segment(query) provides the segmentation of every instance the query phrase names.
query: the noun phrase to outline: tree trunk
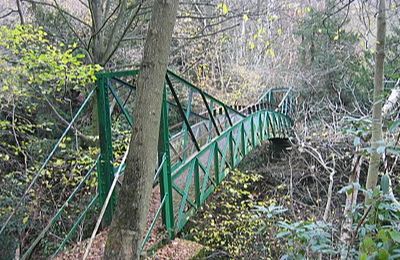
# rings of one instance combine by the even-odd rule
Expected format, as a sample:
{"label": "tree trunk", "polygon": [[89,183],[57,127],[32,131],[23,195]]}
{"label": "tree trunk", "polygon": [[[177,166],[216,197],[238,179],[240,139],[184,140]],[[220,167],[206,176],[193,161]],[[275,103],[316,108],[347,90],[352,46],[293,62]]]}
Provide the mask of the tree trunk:
{"label": "tree trunk", "polygon": [[400,79],[399,79],[392,90],[390,95],[386,101],[384,105],[382,110],[383,118],[390,116],[391,113],[397,110],[395,110],[400,100]]}
{"label": "tree trunk", "polygon": [[140,259],[140,245],[145,229],[152,186],[152,182],[157,160],[157,147],[163,89],[171,40],[178,6],[178,0],[155,0],[153,7],[152,16],[144,49],[144,54],[137,86],[137,94],[134,106],[134,113],[135,123],[133,127],[124,179],[119,197],[117,209],[108,236],[105,252],[104,259]]}
{"label": "tree trunk", "polygon": [[17,10],[20,20],[21,25],[25,24],[23,12],[20,0],[16,0]]}
{"label": "tree trunk", "polygon": [[[373,189],[377,186],[379,168],[381,160],[380,159],[381,156],[378,152],[378,148],[383,145],[382,130],[382,114],[383,92],[384,63],[385,51],[386,18],[385,15],[385,0],[380,0],[379,5],[379,11],[377,21],[377,31],[376,54],[375,64],[374,85],[374,99],[372,119],[372,130],[371,147],[372,145],[366,185],[367,190]],[[366,202],[369,203],[369,198],[366,198]]]}
{"label": "tree trunk", "polygon": [[[88,1],[91,12],[92,18],[92,26],[93,44],[93,48],[90,49],[93,64],[105,65],[103,61],[104,59],[104,51],[105,47],[104,36],[104,31],[100,30],[104,22],[104,10],[103,8],[104,4],[102,0],[92,0]],[[99,118],[97,108],[98,99],[97,101],[97,95],[94,96],[91,108],[92,119],[91,122],[91,128],[93,135],[97,135],[99,132]]]}
{"label": "tree trunk", "polygon": [[[357,204],[358,188],[354,186],[350,192],[346,192],[346,199],[344,211],[343,215],[344,217],[344,221],[341,229],[341,233],[340,240],[343,246],[342,246],[340,254],[340,259],[348,259],[348,249],[351,244],[352,235],[353,231],[353,212]],[[359,148],[357,146],[353,160],[352,167],[352,171],[349,177],[349,186],[355,183],[359,183],[359,179],[361,167],[363,160],[362,156],[356,154],[359,152]]]}

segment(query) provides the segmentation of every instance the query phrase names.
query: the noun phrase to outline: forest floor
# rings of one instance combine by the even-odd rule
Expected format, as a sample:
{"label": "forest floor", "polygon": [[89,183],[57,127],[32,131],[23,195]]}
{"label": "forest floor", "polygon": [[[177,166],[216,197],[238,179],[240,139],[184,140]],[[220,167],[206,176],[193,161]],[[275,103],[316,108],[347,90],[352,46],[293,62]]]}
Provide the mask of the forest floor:
{"label": "forest floor", "polygon": [[[282,206],[286,211],[283,218],[274,220],[276,222],[283,220],[288,222],[322,220],[326,206],[329,182],[329,174],[317,158],[318,154],[310,154],[302,145],[294,145],[282,150],[273,143],[269,142],[254,150],[239,164],[238,168],[241,172],[257,174],[262,176],[261,180],[257,181],[248,188],[253,201],[267,201],[268,205]],[[317,138],[309,141],[309,145],[317,148],[322,158],[327,158],[332,151],[339,151],[342,156],[336,163],[337,172],[334,177],[331,207],[328,219],[337,227],[341,226],[342,216],[342,206],[345,200],[345,194],[338,194],[339,190],[347,184],[352,162],[351,154],[345,150],[351,147],[344,143],[337,144],[337,148],[326,144],[325,148]],[[282,256],[279,239],[275,238],[277,231],[273,229],[270,234],[262,235],[253,242],[255,248],[249,249],[250,255],[241,255],[245,259],[278,259]],[[227,246],[218,246],[214,248],[206,248],[198,259],[231,259],[236,257],[228,254]],[[197,214],[190,222],[194,223],[201,230],[209,229],[209,223],[204,223],[203,216],[217,214],[221,210],[218,205]],[[232,221],[240,223],[240,219],[232,215]],[[219,195],[213,194],[210,201]],[[256,248],[265,247],[263,252]],[[222,257],[218,253],[223,253],[226,258]],[[271,223],[271,226],[276,226],[276,223]],[[235,228],[242,228],[240,225]]]}
{"label": "forest floor", "polygon": [[[154,256],[146,258],[153,259],[190,259],[200,251],[202,247],[201,245],[192,241],[177,238],[158,250]],[[90,249],[87,259],[90,260],[98,260],[102,259],[104,252],[108,231],[107,229],[106,229],[97,234]],[[74,245],[56,257],[56,260],[61,260],[82,259],[84,255],[90,239],[87,239]],[[147,221],[147,226],[146,230],[149,228],[153,220],[160,205],[160,192],[158,186],[153,189]],[[153,245],[158,242],[162,241],[164,234],[160,218],[155,222],[155,226],[148,241],[147,245]]]}
{"label": "forest floor", "polygon": [[[306,220],[322,220],[327,202],[330,173],[326,168],[326,164],[331,164],[334,156],[336,173],[333,177],[333,187],[331,205],[328,217],[328,221],[332,223],[335,228],[336,232],[340,231],[340,227],[343,220],[342,213],[345,199],[345,195],[337,192],[348,184],[348,176],[352,170],[352,141],[345,139],[333,142],[329,140],[321,141],[321,136],[314,135],[301,144],[294,144],[283,150],[277,149],[273,142],[268,142],[251,152],[240,164],[238,168],[242,172],[252,172],[261,175],[263,179],[250,187],[251,191],[259,198],[274,198],[275,204],[286,208],[285,218],[292,222]],[[222,259],[219,257],[214,258],[209,256],[224,251],[219,248],[210,248],[189,240],[193,238],[187,235],[187,230],[181,234],[181,238],[177,238],[159,249],[155,254],[147,259],[176,259],[180,260],[191,259],[212,259]],[[89,259],[101,259],[104,249],[107,231],[104,231],[97,235],[92,248]],[[86,248],[87,240],[63,253],[56,259],[81,259]],[[159,193],[157,187],[153,193],[148,222],[149,226],[159,206]],[[203,214],[218,214],[217,210],[204,210],[189,220],[190,223],[201,226],[208,225],[210,223],[201,223]],[[150,239],[150,244],[161,239],[161,224],[159,220]],[[360,183],[364,183],[367,169],[367,161],[361,165]],[[209,203],[216,199],[219,195],[215,193],[206,201]],[[275,253],[276,258],[280,253],[278,247]],[[269,246],[274,238],[274,234],[269,240]],[[358,200],[364,200],[361,193]],[[400,172],[400,167],[395,171]],[[258,258],[263,259],[265,255]]]}
{"label": "forest floor", "polygon": [[[279,143],[268,142],[252,151],[238,166],[239,171],[246,174],[254,173],[263,177],[255,182],[246,190],[252,194],[248,197],[255,202],[260,201],[267,201],[268,205],[281,206],[287,210],[279,217],[273,217],[265,222],[269,231],[257,236],[248,246],[248,252],[243,251],[241,256],[229,255],[229,243],[235,244],[233,240],[241,239],[232,235],[227,236],[231,241],[212,248],[206,247],[197,259],[280,259],[286,253],[282,245],[283,241],[276,236],[279,232],[276,227],[279,221],[283,221],[287,223],[323,221],[329,195],[329,188],[331,180],[331,167],[335,168],[332,180],[332,187],[330,208],[325,222],[330,224],[330,232],[336,244],[340,236],[341,228],[344,218],[343,213],[346,197],[345,193],[339,191],[344,187],[348,186],[349,176],[353,171],[354,148],[352,139],[339,135],[324,135],[315,133],[303,140],[284,148]],[[221,218],[214,219],[216,224],[212,225],[208,222],[215,222],[204,216],[218,215],[221,211],[221,203],[225,204],[223,196],[214,193],[208,202],[219,201],[215,206],[207,207],[189,220],[196,225],[194,234],[190,234],[191,230],[187,230],[187,237],[194,237],[199,234],[203,239],[195,239],[202,243],[207,243],[207,238],[204,240],[204,230],[216,232],[220,229],[217,222],[221,222]],[[368,160],[361,160],[359,184],[365,185],[368,168]],[[400,174],[400,164],[396,164],[394,158],[389,158],[387,167],[392,168],[394,177]],[[231,213],[231,220],[236,223],[232,227],[231,233],[244,227],[240,224],[241,217]],[[394,193],[399,194],[398,184],[399,178],[393,178]],[[360,192],[357,200],[359,204],[364,201],[364,194]],[[230,197],[229,191],[220,191],[226,193],[225,198]]]}
{"label": "forest floor", "polygon": [[[289,218],[293,221],[322,218],[327,196],[327,188],[329,184],[329,174],[321,165],[316,158],[303,150],[300,146],[294,145],[283,151],[277,151],[272,143],[268,142],[251,152],[239,165],[239,170],[245,172],[253,172],[263,176],[263,180],[251,187],[258,196],[275,198],[277,205],[281,205],[289,209]],[[150,259],[176,259],[180,260],[191,259],[200,252],[203,246],[192,241],[181,238],[177,238],[159,249]],[[338,196],[337,191],[347,183],[346,172],[350,172],[351,162],[351,157],[346,157],[346,153],[343,149],[343,144],[337,144],[343,154],[338,166],[342,173],[334,176],[334,196],[332,200],[332,212],[330,218],[340,221],[341,211],[341,206],[344,200],[344,196]],[[108,230],[104,230],[95,237],[88,259],[95,260],[102,259]],[[57,260],[76,259],[82,259],[88,243],[87,239],[67,250],[58,256]],[[159,199],[159,191],[157,187],[153,191],[147,226],[149,227],[160,204]],[[161,223],[159,220],[149,240],[150,245],[161,240]],[[323,157],[327,156],[334,147],[321,147],[321,140],[309,141],[310,146],[319,147]],[[202,212],[198,216],[194,216],[189,222],[193,223],[201,221],[201,214],[215,214],[212,212]],[[207,202],[211,202],[219,194],[213,194]],[[218,251],[208,248],[208,254],[214,254]]]}

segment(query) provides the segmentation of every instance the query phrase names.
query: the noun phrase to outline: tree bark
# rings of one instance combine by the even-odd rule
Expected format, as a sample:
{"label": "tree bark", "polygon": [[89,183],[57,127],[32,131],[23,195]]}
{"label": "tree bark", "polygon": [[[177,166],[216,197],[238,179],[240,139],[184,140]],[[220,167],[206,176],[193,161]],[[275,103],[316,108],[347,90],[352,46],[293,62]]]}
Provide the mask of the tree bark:
{"label": "tree bark", "polygon": [[[374,86],[374,99],[372,119],[372,126],[371,151],[366,186],[367,190],[373,189],[377,186],[379,168],[381,160],[380,161],[381,156],[378,151],[378,148],[383,145],[382,128],[382,114],[383,92],[384,65],[385,51],[386,18],[385,11],[385,0],[380,0],[379,5],[379,9],[377,21],[377,30],[376,53],[375,63]],[[366,203],[369,204],[369,199],[367,195],[366,199]]]}
{"label": "tree bark", "polygon": [[399,79],[392,90],[390,95],[386,101],[384,105],[382,110],[383,118],[387,117],[394,111],[396,111],[397,104],[399,103],[400,99],[400,79]]}
{"label": "tree bark", "polygon": [[[344,211],[343,215],[344,217],[344,221],[342,225],[341,232],[340,240],[343,246],[342,246],[340,254],[340,259],[348,259],[348,249],[351,243],[352,236],[353,230],[353,212],[357,204],[358,188],[354,186],[350,192],[346,192],[346,199]],[[361,166],[363,162],[363,159],[361,155],[357,155],[359,149],[357,146],[353,160],[352,167],[352,171],[349,177],[349,186],[355,183],[359,183],[359,178],[360,174]]]}
{"label": "tree bark", "polygon": [[104,259],[140,259],[140,246],[145,229],[152,186],[152,182],[157,159],[157,150],[163,89],[171,40],[178,6],[178,0],[155,0],[153,7],[152,16],[144,49],[144,54],[140,73],[137,84],[137,94],[134,106],[134,113],[135,123],[133,127],[124,179],[119,197],[119,201],[108,236]]}

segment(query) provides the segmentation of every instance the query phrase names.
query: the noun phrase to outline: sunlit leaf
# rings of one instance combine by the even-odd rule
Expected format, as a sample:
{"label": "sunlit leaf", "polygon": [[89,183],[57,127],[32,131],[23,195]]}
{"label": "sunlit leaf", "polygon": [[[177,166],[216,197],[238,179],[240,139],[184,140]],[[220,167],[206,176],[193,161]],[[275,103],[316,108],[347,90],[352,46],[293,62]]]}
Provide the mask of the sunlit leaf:
{"label": "sunlit leaf", "polygon": [[229,12],[229,8],[227,4],[225,3],[219,3],[217,6],[217,7],[221,12],[224,16],[225,15]]}

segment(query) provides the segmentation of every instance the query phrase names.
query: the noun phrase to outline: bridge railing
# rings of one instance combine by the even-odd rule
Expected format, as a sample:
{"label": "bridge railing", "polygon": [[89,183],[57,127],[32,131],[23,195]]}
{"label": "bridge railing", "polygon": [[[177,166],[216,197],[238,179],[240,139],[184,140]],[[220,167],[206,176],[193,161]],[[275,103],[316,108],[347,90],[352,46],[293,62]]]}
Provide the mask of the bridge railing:
{"label": "bridge railing", "polygon": [[[246,155],[252,146],[257,145],[256,140],[272,137],[286,137],[291,126],[290,119],[287,115],[291,110],[290,106],[292,103],[286,100],[289,96],[286,89],[270,90],[255,104],[247,107],[241,111],[227,105],[198,88],[173,72],[168,71],[166,77],[164,95],[162,104],[158,166],[159,172],[155,179],[160,185],[160,201],[162,201],[162,216],[163,222],[171,237],[184,226],[184,219],[188,217],[191,210],[198,208],[225,176],[221,173],[228,168],[236,166],[236,162]],[[127,82],[119,78],[129,76],[137,76],[137,71],[126,72],[108,73],[99,76],[99,88],[110,88],[110,82]],[[109,158],[100,162],[108,161],[111,166],[100,169],[102,178],[109,176],[109,181],[99,181],[100,203],[102,200],[102,190],[107,191],[112,178],[111,165],[113,160],[109,156],[113,152],[107,152],[108,145],[103,145],[105,152],[104,158]],[[267,118],[254,118],[256,113],[266,113]],[[110,221],[112,216],[112,205],[108,214]],[[123,112],[126,118],[130,118],[129,112]],[[222,170],[218,175],[211,174],[217,170]],[[248,136],[252,136],[252,141],[248,143]],[[112,139],[100,137],[100,141]],[[237,126],[239,122],[244,122],[241,126]],[[124,111],[124,107],[120,106],[120,110]],[[210,144],[215,146],[212,151]],[[114,98],[118,99],[115,94],[113,90]],[[101,108],[98,112],[103,114]],[[117,102],[119,105],[124,102]]]}
{"label": "bridge railing", "polygon": [[175,232],[182,230],[189,218],[196,210],[200,208],[207,198],[226,176],[229,169],[236,167],[239,162],[255,147],[265,140],[272,138],[287,138],[290,134],[290,130],[293,123],[289,117],[280,113],[270,111],[260,110],[238,121],[231,127],[216,137],[199,151],[191,157],[187,159],[185,163],[171,173],[172,179],[173,201],[172,205],[173,209],[168,211],[175,214],[170,217],[174,219],[174,228]]}
{"label": "bridge railing", "polygon": [[[150,237],[157,220],[161,217],[170,239],[184,227],[189,217],[203,204],[207,198],[226,176],[229,169],[235,167],[244,156],[263,141],[272,138],[288,138],[293,123],[290,117],[294,110],[294,103],[288,89],[271,90],[261,97],[259,101],[245,108],[230,107],[169,70],[166,76],[161,115],[160,134],[158,150],[158,160],[155,164],[154,188],[160,188],[160,204],[143,242],[142,248]],[[98,126],[100,153],[93,165],[62,206],[57,210],[44,229],[23,254],[23,258],[28,258],[41,240],[57,222],[65,209],[89,178],[97,177],[97,192],[78,216],[61,241],[59,247],[51,254],[56,255],[68,244],[88,212],[96,206],[101,206],[106,202],[108,193],[112,192],[111,200],[107,205],[102,224],[107,227],[111,222],[116,203],[115,193],[111,188],[115,174],[123,175],[124,165],[120,165],[122,156],[128,148],[130,133],[134,120],[132,110],[136,92],[136,83],[139,70],[126,70],[128,71],[106,72],[97,74],[96,89],[90,93],[60,139],[64,138],[84,109],[96,97],[92,104],[96,105]],[[38,178],[62,142],[58,141],[32,183]]]}
{"label": "bridge railing", "polygon": [[[21,197],[13,207],[11,212],[1,225],[0,232],[0,236],[7,236],[16,227],[11,227],[10,221],[14,221],[23,213],[28,222],[36,226],[31,232],[38,232],[33,234],[22,244],[18,245],[21,251],[20,258],[25,259],[29,258],[37,252],[46,250],[50,254],[56,255],[72,238],[78,228],[90,211],[93,211],[95,205],[98,200],[98,195],[95,190],[90,184],[94,181],[96,175],[97,169],[98,156],[94,155],[94,159],[87,155],[83,158],[87,164],[80,164],[75,160],[70,162],[64,159],[66,148],[70,145],[76,146],[68,142],[67,139],[78,139],[78,133],[83,136],[84,131],[76,129],[77,122],[83,118],[83,114],[88,108],[93,100],[96,90],[92,89],[88,94],[81,106],[77,109],[68,123],[66,128],[52,146],[50,152],[36,171],[32,173],[32,177],[28,179],[28,185]],[[72,179],[67,180],[62,180],[61,175],[67,177],[65,170],[60,167],[64,164],[73,167],[81,167],[80,171],[81,175],[74,175]],[[52,212],[48,209],[43,210],[39,208],[42,201],[51,201],[55,204]],[[65,191],[59,194],[53,194],[53,189],[61,189]],[[61,171],[57,175],[53,173],[54,169]],[[43,187],[40,183],[48,183],[47,187]],[[68,169],[68,173],[73,172],[73,169]],[[74,152],[78,153],[79,151],[76,147]],[[63,223],[63,225],[56,225],[59,223]],[[81,203],[76,203],[79,199]],[[23,210],[23,208],[28,208],[28,210]],[[34,215],[40,215],[40,218]],[[25,222],[21,228],[24,228]],[[47,242],[51,246],[46,245]]]}
{"label": "bridge railing", "polygon": [[[162,134],[163,138],[160,142],[167,145],[160,144],[159,157],[166,156],[169,166],[172,170],[178,167],[192,154],[198,151],[219,133],[224,131],[233,124],[235,119],[245,117],[245,115],[226,105],[219,100],[211,96],[171,71],[167,71],[165,89],[165,99],[162,104],[166,114],[162,118],[161,125],[166,128]],[[118,137],[111,128],[120,114],[128,120],[123,131],[129,131],[133,123],[132,109],[129,105],[134,97],[136,87],[135,83],[139,70],[131,70],[127,71],[98,73],[97,90],[99,125],[99,132],[101,153],[99,167],[99,198],[100,202],[104,201],[111,185],[114,169],[115,146],[113,142],[117,141]],[[104,222],[107,226],[111,221],[115,198],[113,197],[112,201],[106,211]]]}

